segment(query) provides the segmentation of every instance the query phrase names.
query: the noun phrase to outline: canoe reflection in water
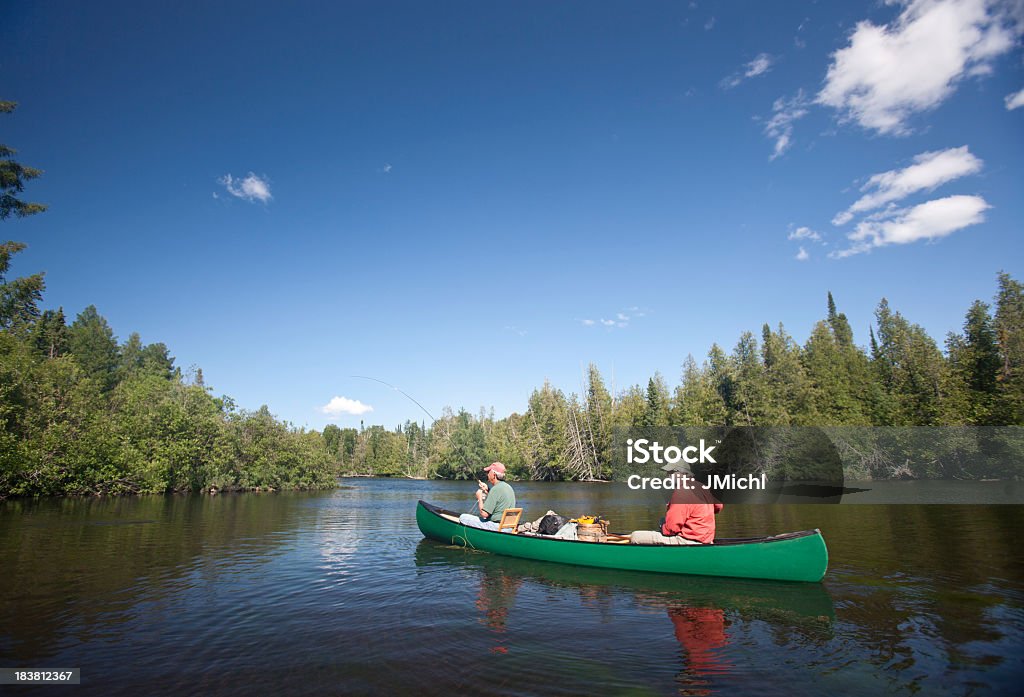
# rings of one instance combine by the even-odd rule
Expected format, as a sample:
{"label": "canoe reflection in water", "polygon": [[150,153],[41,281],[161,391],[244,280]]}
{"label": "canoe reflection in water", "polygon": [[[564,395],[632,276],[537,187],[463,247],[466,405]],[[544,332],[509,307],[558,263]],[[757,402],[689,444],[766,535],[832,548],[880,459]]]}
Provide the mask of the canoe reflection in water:
{"label": "canoe reflection in water", "polygon": [[[419,573],[450,573],[452,578],[444,584],[479,583],[475,605],[479,623],[486,627],[490,652],[517,655],[533,670],[561,655],[580,665],[578,669],[593,672],[602,661],[584,665],[577,652],[596,657],[616,655],[615,671],[634,674],[637,682],[656,669],[683,694],[707,694],[713,680],[727,676],[736,669],[730,654],[730,643],[744,639],[755,624],[779,637],[798,637],[801,643],[823,644],[831,638],[835,616],[832,598],[822,584],[669,575],[578,567],[500,556],[422,540],[416,550],[415,560]],[[665,661],[674,652],[683,665]],[[664,618],[652,624],[654,614]]]}

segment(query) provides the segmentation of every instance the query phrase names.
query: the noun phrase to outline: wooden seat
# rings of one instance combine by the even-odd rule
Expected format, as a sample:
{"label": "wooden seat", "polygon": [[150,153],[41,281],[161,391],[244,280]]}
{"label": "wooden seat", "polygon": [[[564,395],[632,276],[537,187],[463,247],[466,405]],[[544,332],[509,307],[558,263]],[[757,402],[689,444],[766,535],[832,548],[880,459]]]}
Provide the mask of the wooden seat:
{"label": "wooden seat", "polygon": [[517,534],[519,521],[522,513],[523,508],[507,508],[503,513],[499,525],[498,531],[501,532],[509,529],[513,534]]}

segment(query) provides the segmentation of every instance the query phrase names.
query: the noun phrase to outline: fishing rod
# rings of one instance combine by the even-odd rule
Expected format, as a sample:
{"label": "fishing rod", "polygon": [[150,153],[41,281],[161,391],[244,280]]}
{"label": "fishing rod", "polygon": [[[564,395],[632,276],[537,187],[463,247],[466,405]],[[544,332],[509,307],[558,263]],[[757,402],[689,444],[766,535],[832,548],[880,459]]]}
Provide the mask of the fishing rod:
{"label": "fishing rod", "polygon": [[349,376],[354,378],[371,380],[387,386],[400,393],[415,404],[431,418],[432,424],[437,421],[423,405],[407,393],[396,386],[382,380],[373,377],[356,375]]}

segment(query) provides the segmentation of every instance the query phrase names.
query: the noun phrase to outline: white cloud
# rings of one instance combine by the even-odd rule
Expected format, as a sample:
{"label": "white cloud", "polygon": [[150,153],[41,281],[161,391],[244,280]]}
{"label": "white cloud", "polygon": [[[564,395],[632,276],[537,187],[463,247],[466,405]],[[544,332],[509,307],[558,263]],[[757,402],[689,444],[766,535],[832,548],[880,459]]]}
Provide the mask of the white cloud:
{"label": "white cloud", "polygon": [[808,252],[801,246],[798,253],[795,257],[796,260],[801,261],[805,261],[809,260],[810,256]]}
{"label": "white cloud", "polygon": [[755,59],[748,63],[744,74],[746,78],[753,78],[768,72],[771,68],[774,60],[773,57],[766,53],[761,53]]}
{"label": "white cloud", "polygon": [[871,176],[861,189],[865,194],[847,209],[834,217],[832,223],[837,226],[846,224],[857,214],[877,209],[921,191],[932,190],[943,184],[980,171],[984,162],[970,153],[967,146],[945,150],[921,153],[914,158],[914,164],[900,170],[892,170]]}
{"label": "white cloud", "polygon": [[1024,88],[1019,91],[1006,96],[1004,101],[1007,110],[1012,110],[1024,106]]}
{"label": "white cloud", "polygon": [[622,329],[628,327],[631,321],[644,317],[651,313],[651,310],[637,306],[633,306],[621,311],[615,313],[613,318],[604,317],[597,319],[585,319],[579,320],[583,326],[591,327],[596,326],[600,326],[610,330],[617,328]]}
{"label": "white cloud", "polygon": [[385,163],[385,165],[381,168],[382,173],[387,174],[391,172],[393,168],[393,166],[389,163]]}
{"label": "white cloud", "polygon": [[728,89],[736,87],[746,79],[752,78],[762,75],[770,70],[775,59],[767,53],[761,53],[751,61],[745,64],[741,70],[722,80],[721,85],[722,89]]}
{"label": "white cloud", "polygon": [[956,195],[933,200],[907,209],[898,209],[877,214],[858,223],[854,231],[847,236],[853,244],[847,249],[835,252],[828,256],[835,258],[842,258],[893,244],[907,244],[923,240],[932,240],[945,237],[959,230],[984,221],[984,211],[990,208],[989,204],[979,196]]}
{"label": "white cloud", "polygon": [[990,72],[993,58],[1011,49],[1020,28],[1009,17],[1010,2],[1002,0],[903,0],[903,11],[890,25],[877,26],[867,20],[858,23],[846,47],[835,51],[826,78],[826,84],[816,97],[818,103],[835,108],[847,119],[883,134],[901,134],[907,132],[906,122],[914,114],[937,106],[955,91],[957,83],[965,77]]}
{"label": "white cloud", "polygon": [[788,240],[797,240],[806,239],[814,241],[821,241],[821,235],[808,227],[802,226],[793,231],[788,234]]}
{"label": "white cloud", "polygon": [[232,196],[246,200],[266,203],[272,199],[269,181],[266,177],[260,177],[251,172],[247,176],[241,179],[235,179],[230,173],[218,180]]}
{"label": "white cloud", "polygon": [[765,134],[776,141],[770,160],[773,160],[782,155],[792,144],[793,123],[807,114],[807,101],[801,89],[794,98],[787,100],[781,97],[775,101],[772,108],[773,114],[766,124],[764,130]]}
{"label": "white cloud", "polygon": [[365,413],[373,411],[373,407],[365,404],[357,400],[352,400],[342,396],[334,396],[328,403],[320,408],[321,412],[327,415],[332,420],[339,418],[342,415],[361,415]]}
{"label": "white cloud", "polygon": [[716,19],[713,15],[704,25],[704,31],[710,31],[716,25]]}

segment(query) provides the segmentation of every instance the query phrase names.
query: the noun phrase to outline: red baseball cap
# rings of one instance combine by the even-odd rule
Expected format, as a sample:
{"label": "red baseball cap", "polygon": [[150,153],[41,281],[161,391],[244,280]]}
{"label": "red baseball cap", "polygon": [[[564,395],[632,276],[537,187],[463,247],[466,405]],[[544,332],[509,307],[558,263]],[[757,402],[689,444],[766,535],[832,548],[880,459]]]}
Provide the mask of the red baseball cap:
{"label": "red baseball cap", "polygon": [[494,462],[489,466],[483,469],[486,472],[493,472],[504,475],[506,471],[505,465],[500,462]]}

